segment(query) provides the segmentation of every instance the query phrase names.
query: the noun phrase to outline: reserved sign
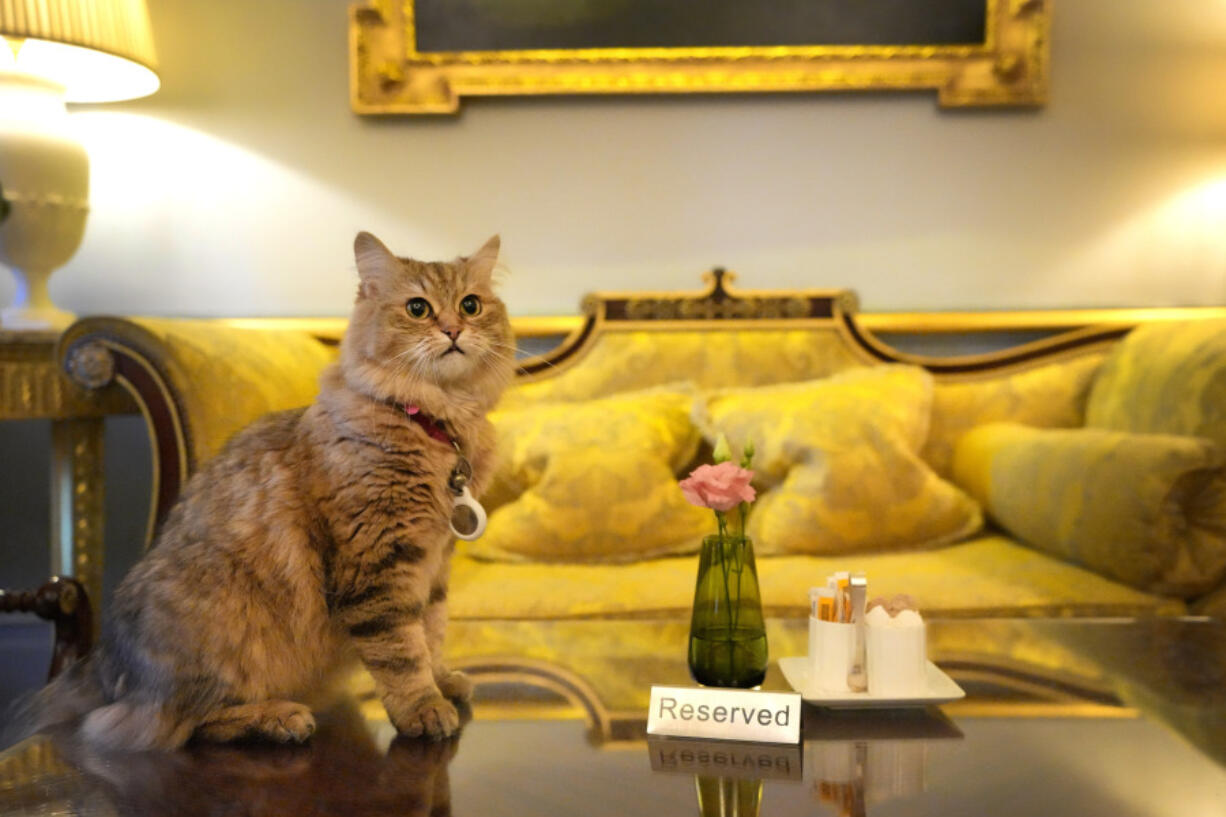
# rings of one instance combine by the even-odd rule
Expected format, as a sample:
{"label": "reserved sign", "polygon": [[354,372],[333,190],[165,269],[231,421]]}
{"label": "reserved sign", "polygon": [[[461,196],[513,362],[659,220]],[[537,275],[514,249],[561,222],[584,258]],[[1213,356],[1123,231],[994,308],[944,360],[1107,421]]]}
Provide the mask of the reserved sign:
{"label": "reserved sign", "polygon": [[794,744],[800,742],[801,711],[801,696],[796,693],[780,693],[733,689],[653,686],[647,728],[648,734],[684,737],[695,737],[758,742]]}

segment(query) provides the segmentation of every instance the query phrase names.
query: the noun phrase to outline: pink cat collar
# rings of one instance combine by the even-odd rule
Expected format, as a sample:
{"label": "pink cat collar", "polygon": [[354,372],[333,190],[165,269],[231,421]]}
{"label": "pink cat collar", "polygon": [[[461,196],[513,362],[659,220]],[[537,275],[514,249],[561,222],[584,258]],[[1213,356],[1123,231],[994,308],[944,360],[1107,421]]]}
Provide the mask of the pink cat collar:
{"label": "pink cat collar", "polygon": [[403,404],[402,408],[407,416],[421,427],[430,437],[447,445],[456,446],[456,441],[446,431],[443,424],[421,411],[419,406],[407,404]]}

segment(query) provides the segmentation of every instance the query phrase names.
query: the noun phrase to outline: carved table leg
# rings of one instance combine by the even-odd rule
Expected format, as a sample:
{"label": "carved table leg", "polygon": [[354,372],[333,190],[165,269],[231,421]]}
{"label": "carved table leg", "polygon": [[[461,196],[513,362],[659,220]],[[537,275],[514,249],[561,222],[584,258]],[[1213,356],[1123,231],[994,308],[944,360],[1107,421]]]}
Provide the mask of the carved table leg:
{"label": "carved table leg", "polygon": [[[52,424],[51,514],[52,574],[73,576],[84,586],[96,609],[101,609],[104,531],[103,419],[55,420]],[[94,626],[96,636],[97,622],[96,616]]]}

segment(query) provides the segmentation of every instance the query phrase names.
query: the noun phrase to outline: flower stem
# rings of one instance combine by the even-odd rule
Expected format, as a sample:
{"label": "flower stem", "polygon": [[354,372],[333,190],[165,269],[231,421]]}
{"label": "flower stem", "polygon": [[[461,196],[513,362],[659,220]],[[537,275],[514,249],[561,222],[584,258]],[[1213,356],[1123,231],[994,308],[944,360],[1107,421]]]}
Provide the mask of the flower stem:
{"label": "flower stem", "polygon": [[738,588],[738,604],[733,604],[730,582],[728,559],[729,555],[728,526],[724,512],[716,511],[719,539],[718,548],[725,593],[725,618],[728,625],[727,647],[728,663],[728,679],[733,679],[736,624],[736,612],[739,607],[739,584]]}
{"label": "flower stem", "polygon": [[733,545],[736,556],[734,563],[736,576],[737,602],[731,613],[731,627],[734,634],[739,627],[740,599],[742,574],[744,569],[744,563],[746,543],[745,532],[745,519],[748,503],[741,502],[738,507],[739,513],[739,538]]}

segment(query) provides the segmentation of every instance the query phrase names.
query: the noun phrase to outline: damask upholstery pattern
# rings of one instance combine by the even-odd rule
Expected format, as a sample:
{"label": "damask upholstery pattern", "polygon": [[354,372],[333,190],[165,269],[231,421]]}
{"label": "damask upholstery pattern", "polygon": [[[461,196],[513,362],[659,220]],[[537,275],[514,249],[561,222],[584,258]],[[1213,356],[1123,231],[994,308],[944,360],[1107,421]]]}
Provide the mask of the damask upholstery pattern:
{"label": "damask upholstery pattern", "polygon": [[1032,546],[1144,590],[1187,598],[1212,589],[1226,574],[1226,455],[1210,440],[1188,436],[1136,434],[1095,429],[1036,429],[1014,424],[990,424],[964,435],[956,450],[955,473],[958,483],[972,493],[1003,528]]}
{"label": "damask upholstery pattern", "polygon": [[623,562],[671,553],[693,552],[714,523],[710,513],[689,504],[677,485],[676,472],[693,459],[702,438],[690,419],[693,396],[686,391],[664,388],[575,403],[551,403],[518,410],[499,410],[491,416],[499,435],[499,456],[491,505],[499,505],[492,513],[486,533],[470,547],[469,553],[480,558],[506,560],[532,559],[547,562]]}
{"label": "damask upholstery pattern", "polygon": [[941,476],[948,479],[952,474],[954,448],[961,436],[978,425],[994,422],[1015,422],[1036,427],[1069,428],[1083,426],[1088,393],[1105,355],[1102,351],[1016,373],[1000,374],[969,381],[938,382],[935,388],[931,428],[921,453],[924,460]]}
{"label": "damask upholstery pattern", "polygon": [[1209,438],[1226,450],[1226,321],[1213,320],[1148,326],[1133,331],[1115,347],[1095,381],[1087,404],[1086,426],[1144,433],[1183,434]]}
{"label": "damask upholstery pattern", "polygon": [[927,548],[964,538],[981,528],[982,517],[973,500],[934,473],[917,455],[927,435],[933,390],[932,376],[916,366],[887,365],[855,369],[821,380],[709,393],[696,414],[708,438],[725,433],[736,453],[750,440],[757,449],[754,461],[757,483],[762,491],[749,518],[748,531],[761,555],[797,553],[828,554]]}

